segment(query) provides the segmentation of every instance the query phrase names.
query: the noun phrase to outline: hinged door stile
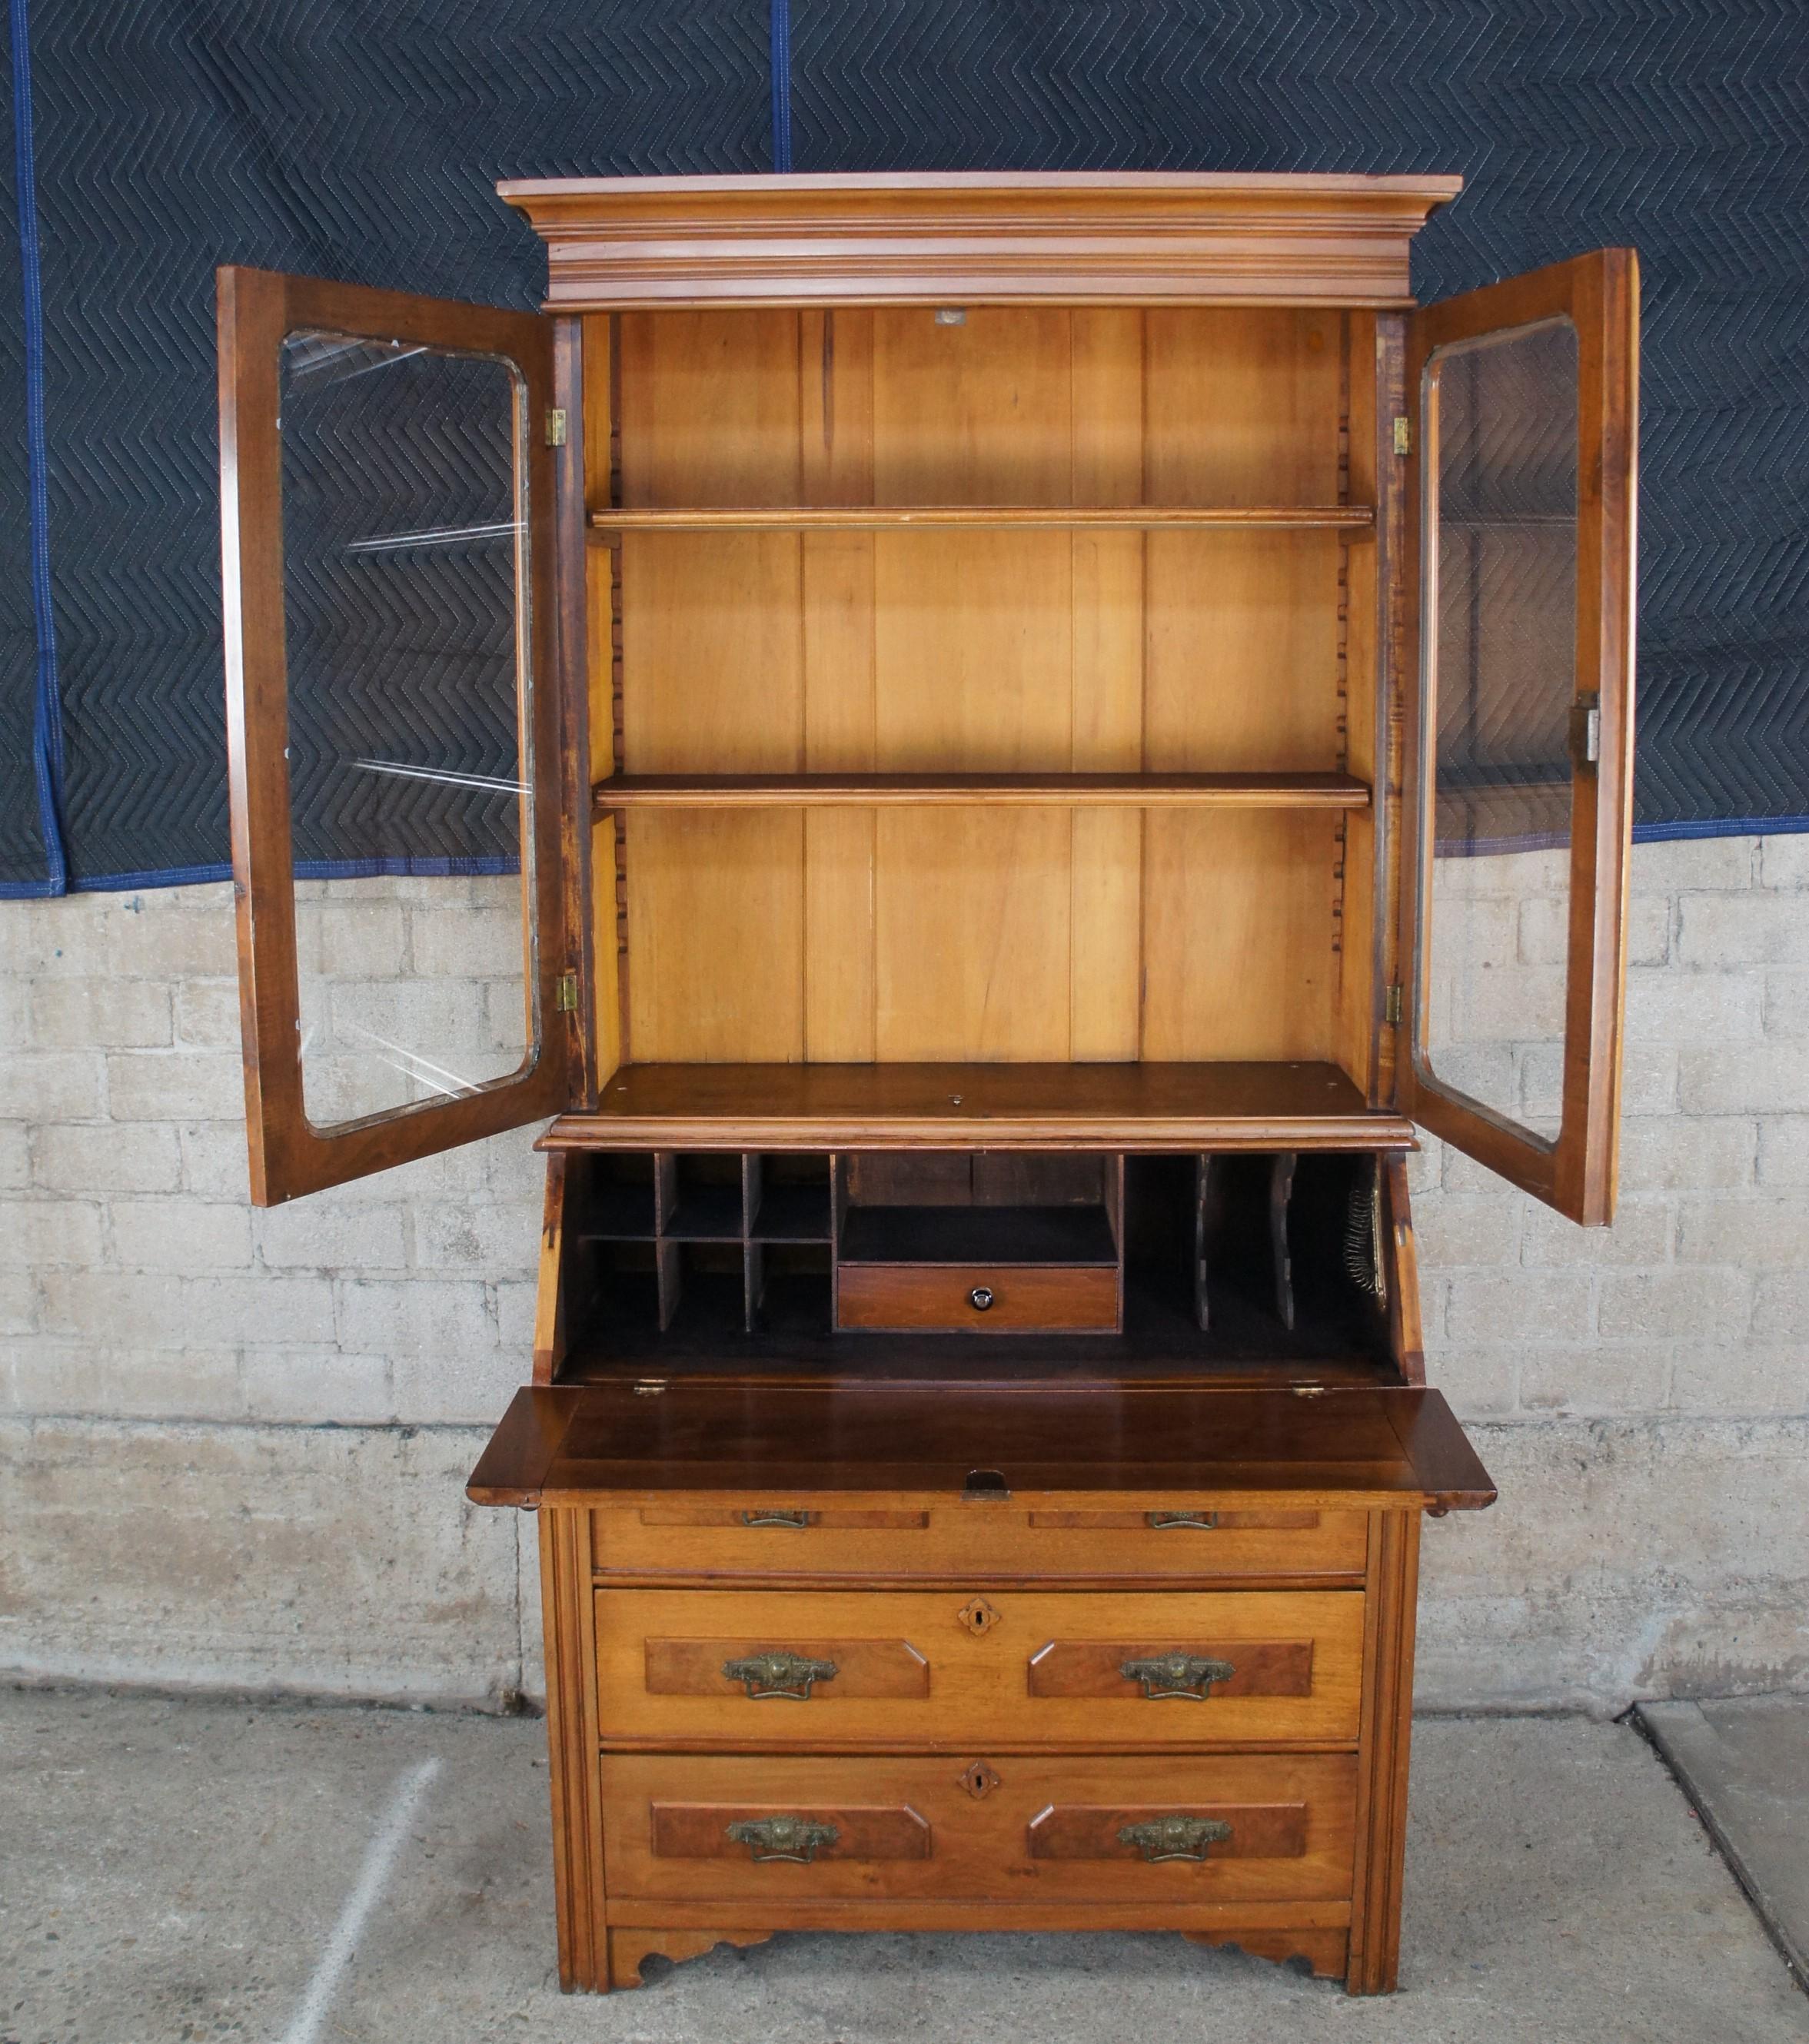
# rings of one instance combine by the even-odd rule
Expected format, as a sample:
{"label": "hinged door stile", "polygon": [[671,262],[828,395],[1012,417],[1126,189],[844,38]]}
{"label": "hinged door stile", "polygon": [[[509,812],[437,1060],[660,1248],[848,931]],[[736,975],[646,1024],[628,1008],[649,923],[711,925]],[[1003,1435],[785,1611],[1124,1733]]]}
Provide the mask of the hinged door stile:
{"label": "hinged door stile", "polygon": [[561,804],[563,677],[555,536],[553,324],[540,317],[229,267],[219,276],[224,595],[230,782],[252,1190],[257,1204],[275,1203],[537,1120],[570,1105],[582,1018],[567,995],[572,825]]}
{"label": "hinged door stile", "polygon": [[1607,249],[1425,308],[1409,321],[1408,393],[1415,407],[1411,499],[1417,599],[1411,606],[1419,691],[1409,728],[1401,955],[1408,970],[1400,1105],[1425,1127],[1578,1222],[1604,1224],[1615,1200],[1632,785],[1638,267],[1633,252]]}

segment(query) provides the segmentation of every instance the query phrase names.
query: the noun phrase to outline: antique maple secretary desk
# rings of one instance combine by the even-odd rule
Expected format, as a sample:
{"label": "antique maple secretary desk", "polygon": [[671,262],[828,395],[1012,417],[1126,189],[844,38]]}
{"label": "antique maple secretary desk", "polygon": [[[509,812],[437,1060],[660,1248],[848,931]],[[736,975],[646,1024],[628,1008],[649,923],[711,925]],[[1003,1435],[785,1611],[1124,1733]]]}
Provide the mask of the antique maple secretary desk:
{"label": "antique maple secretary desk", "polygon": [[532,1365],[470,1481],[472,1500],[540,1514],[561,1978],[569,1988],[635,1985],[643,1962],[795,1929],[1172,1929],[1385,1992],[1396,1981],[1419,1519],[1490,1504],[1490,1481],[1423,1368],[1407,1163],[1418,1124],[1583,1224],[1605,1224],[1614,1201],[1630,770],[1637,263],[1607,250],[1416,310],[1408,286],[1411,237],[1460,182],[1428,176],[970,175],[581,179],[504,185],[547,246],[550,295],[538,316],[234,268],[220,274],[226,644],[252,1194],[274,1203],[551,1116]]}

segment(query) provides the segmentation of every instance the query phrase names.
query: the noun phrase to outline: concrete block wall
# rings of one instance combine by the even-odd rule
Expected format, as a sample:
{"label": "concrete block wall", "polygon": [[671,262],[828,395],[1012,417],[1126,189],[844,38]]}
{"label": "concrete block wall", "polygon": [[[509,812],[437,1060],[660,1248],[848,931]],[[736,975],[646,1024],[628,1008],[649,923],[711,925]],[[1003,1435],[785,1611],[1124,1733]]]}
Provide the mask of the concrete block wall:
{"label": "concrete block wall", "polygon": [[[223,886],[0,905],[0,1667],[27,1674],[496,1704],[540,1687],[535,1521],[465,1505],[461,1479],[528,1362],[541,1174],[527,1130],[275,1211],[248,1207],[229,889]],[[1493,1512],[1427,1524],[1419,1691],[1429,1706],[1623,1708],[1632,1697],[1809,1685],[1809,836],[1646,845],[1636,851],[1622,1206],[1612,1232],[1580,1232],[1435,1143],[1413,1162],[1431,1373],[1468,1424],[1504,1494]],[[433,882],[433,901],[394,897],[401,921],[432,912],[428,943],[472,943],[460,1012],[498,997],[495,882]],[[1544,893],[1521,904],[1511,963],[1537,970],[1551,912]],[[1515,1052],[1523,1103],[1539,1112],[1541,1059]],[[1497,990],[1473,1010],[1473,1017],[1521,1012]]]}

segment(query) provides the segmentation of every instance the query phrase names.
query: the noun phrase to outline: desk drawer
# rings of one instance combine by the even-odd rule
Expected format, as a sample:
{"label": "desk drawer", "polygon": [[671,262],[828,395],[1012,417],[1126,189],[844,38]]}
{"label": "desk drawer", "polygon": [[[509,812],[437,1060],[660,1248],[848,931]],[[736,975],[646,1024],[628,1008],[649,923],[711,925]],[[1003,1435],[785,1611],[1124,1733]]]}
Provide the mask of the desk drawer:
{"label": "desk drawer", "polygon": [[1367,1520],[1364,1512],[1272,1506],[1219,1510],[1178,1490],[1173,1495],[1098,1509],[1024,1508],[1011,1504],[905,1500],[887,1509],[771,1495],[723,1506],[674,1502],[601,1506],[591,1516],[598,1576],[787,1578],[847,1575],[868,1581],[936,1576],[975,1580],[1185,1577],[1197,1579],[1335,1575],[1360,1581],[1366,1565]]}
{"label": "desk drawer", "polygon": [[843,1265],[837,1273],[837,1322],[847,1330],[988,1332],[1115,1331],[1119,1324],[1119,1284],[1116,1267],[1062,1267],[1043,1265]]}
{"label": "desk drawer", "polygon": [[1284,1901],[1348,1897],[1352,1880],[1356,1764],[1350,1754],[1176,1757],[1153,1773],[1146,1761],[951,1753],[928,1758],[670,1756],[609,1754],[601,1758],[607,1892],[612,1901],[954,1898],[1029,1903],[1042,1900]]}
{"label": "desk drawer", "polygon": [[782,1748],[848,1742],[876,1745],[1048,1743],[1081,1749],[1157,1744],[1245,1745],[1356,1739],[1364,1602],[1358,1591],[1112,1593],[994,1591],[965,1595],[954,1589],[938,1593],[601,1590],[597,1597],[599,1724],[605,1742]]}

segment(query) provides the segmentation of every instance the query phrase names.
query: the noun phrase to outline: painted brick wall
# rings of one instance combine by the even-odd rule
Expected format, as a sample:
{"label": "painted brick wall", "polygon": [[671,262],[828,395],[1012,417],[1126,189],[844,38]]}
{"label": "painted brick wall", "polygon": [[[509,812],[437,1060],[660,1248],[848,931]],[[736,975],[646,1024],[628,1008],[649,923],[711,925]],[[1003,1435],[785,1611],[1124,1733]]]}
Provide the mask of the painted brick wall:
{"label": "painted brick wall", "polygon": [[[40,1674],[492,1702],[539,1685],[532,1520],[465,1507],[459,1481],[527,1363],[541,1172],[527,1131],[271,1212],[247,1205],[229,890],[223,886],[0,906],[0,1666]],[[1419,1692],[1428,1704],[1623,1706],[1633,1696],[1809,1685],[1809,836],[1650,845],[1636,851],[1622,1208],[1611,1234],[1580,1232],[1436,1145],[1413,1163],[1431,1365],[1503,1487],[1494,1512],[1427,1527]],[[383,918],[382,953],[405,943],[465,971],[464,994],[446,1005],[445,1056],[498,1044],[513,1025],[496,882],[475,882],[450,914],[442,882],[379,905],[317,890],[322,974],[355,983],[371,968],[349,918]],[[1496,985],[1477,993],[1472,1035],[1536,990],[1550,950],[1550,896],[1522,902]],[[1531,1051],[1506,1075],[1538,1114],[1550,1074]]]}

